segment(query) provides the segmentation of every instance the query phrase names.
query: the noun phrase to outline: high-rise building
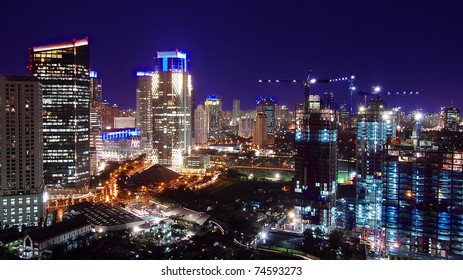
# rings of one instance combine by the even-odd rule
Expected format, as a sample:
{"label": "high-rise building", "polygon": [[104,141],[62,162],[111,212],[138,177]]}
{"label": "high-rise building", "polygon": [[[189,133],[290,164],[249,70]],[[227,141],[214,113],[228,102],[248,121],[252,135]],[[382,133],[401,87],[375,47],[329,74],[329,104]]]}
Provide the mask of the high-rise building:
{"label": "high-rise building", "polygon": [[101,104],[102,98],[102,79],[98,77],[98,73],[95,71],[90,71],[90,136],[90,172],[92,176],[98,173],[98,151],[102,152],[101,151],[102,145],[101,137],[102,125],[102,108]]}
{"label": "high-rise building", "polygon": [[257,113],[263,113],[266,115],[267,119],[267,130],[270,137],[273,137],[274,133],[275,133],[276,123],[275,109],[276,105],[274,98],[270,97],[261,97],[257,99],[256,104],[257,102],[257,107],[256,109]]}
{"label": "high-rise building", "polygon": [[237,121],[240,117],[241,116],[240,101],[239,99],[233,99],[232,118],[233,116],[234,121]]}
{"label": "high-rise building", "polygon": [[276,106],[275,117],[275,123],[276,131],[289,129],[292,123],[292,114],[288,107],[284,105],[280,105],[282,106]]}
{"label": "high-rise building", "polygon": [[360,107],[357,117],[357,136],[356,159],[356,205],[357,209],[356,214],[356,226],[373,230],[377,236],[378,230],[381,226],[382,184],[382,176],[383,146],[387,143],[388,139],[395,139],[396,127],[396,122],[391,111],[386,111],[381,99],[371,100],[369,108]]}
{"label": "high-rise building", "polygon": [[298,121],[298,126],[296,130],[296,143],[295,170],[296,216],[304,226],[301,230],[305,228],[310,228],[315,231],[318,229],[323,234],[328,234],[334,229],[335,225],[336,192],[337,184],[337,130],[336,111],[320,102],[319,96],[314,96],[310,95],[303,106],[304,108],[302,119]]}
{"label": "high-rise building", "polygon": [[385,237],[383,244],[390,254],[404,254],[404,252],[415,252],[449,258],[463,258],[463,151],[444,149],[437,146],[418,147],[411,144],[385,144],[383,171],[384,176],[383,207],[383,225]]}
{"label": "high-rise building", "polygon": [[351,120],[349,112],[348,105],[344,103],[340,105],[339,110],[339,115],[338,115],[340,127],[341,130],[345,130],[349,128],[350,126],[350,120]]}
{"label": "high-rise building", "polygon": [[90,172],[90,88],[89,65],[89,46],[87,38],[38,47],[30,48],[30,69],[31,75],[37,78],[43,85],[43,127],[44,147],[43,151],[44,171],[44,178],[46,186],[56,186],[75,189],[89,186]]}
{"label": "high-rise building", "polygon": [[137,99],[136,119],[137,125],[141,132],[141,146],[144,151],[148,154],[153,150],[153,130],[152,99],[153,85],[152,80],[153,72],[137,72],[137,87],[136,91]]}
{"label": "high-rise building", "polygon": [[209,130],[209,136],[212,138],[217,138],[222,128],[223,117],[222,114],[222,103],[220,98],[214,95],[211,95],[206,98],[205,105],[205,109],[207,113],[208,118]]}
{"label": "high-rise building", "polygon": [[99,77],[98,72],[94,71],[90,71],[89,75],[90,79],[90,99],[92,100],[101,102],[102,100],[102,79]]}
{"label": "high-rise building", "polygon": [[460,120],[460,111],[458,108],[452,107],[448,107],[450,108],[445,108],[444,113],[444,129],[446,129],[450,131],[458,131]]}
{"label": "high-rise building", "polygon": [[195,144],[203,144],[207,143],[208,139],[208,128],[209,130],[207,113],[204,107],[203,107],[200,103],[194,111],[194,136]]}
{"label": "high-rise building", "polygon": [[8,77],[0,76],[0,229],[14,225],[39,225],[44,215],[43,194],[44,189],[43,180],[43,147],[42,124],[42,88],[37,79],[30,77]]}
{"label": "high-rise building", "polygon": [[189,153],[191,145],[192,131],[191,132],[192,120],[192,85],[191,76],[189,75],[186,54],[178,51],[168,51],[166,52],[157,52],[154,65],[154,72],[152,78],[152,88],[153,142],[153,160],[158,163],[175,167],[181,167],[183,164],[183,156]]}
{"label": "high-rise building", "polygon": [[106,100],[101,102],[102,125],[103,130],[110,130],[114,128],[114,119],[121,116],[121,110],[117,104],[110,105]]}
{"label": "high-rise building", "polygon": [[245,115],[239,119],[238,126],[238,135],[241,137],[245,138],[249,138],[252,136],[253,132],[253,125],[254,121],[252,117],[247,115]]}
{"label": "high-rise building", "polygon": [[264,147],[268,145],[269,144],[268,133],[268,124],[267,117],[264,112],[260,112],[259,114],[258,112],[256,119],[254,123],[252,132],[253,134],[253,143],[258,146],[260,147]]}

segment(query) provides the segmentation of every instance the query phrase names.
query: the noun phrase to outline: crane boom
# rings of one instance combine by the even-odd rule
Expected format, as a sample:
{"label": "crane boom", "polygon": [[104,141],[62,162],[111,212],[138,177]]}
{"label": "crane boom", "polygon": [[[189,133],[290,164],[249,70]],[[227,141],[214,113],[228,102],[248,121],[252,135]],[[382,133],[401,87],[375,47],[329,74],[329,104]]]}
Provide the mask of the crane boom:
{"label": "crane boom", "polygon": [[304,93],[307,101],[309,89],[308,91],[309,84],[326,84],[334,82],[348,82],[349,86],[349,114],[353,116],[353,100],[352,102],[354,92],[356,88],[355,89],[354,83],[357,79],[356,75],[347,76],[338,78],[328,79],[322,79],[310,78],[311,74],[310,72],[306,80],[299,80],[293,79],[295,80],[281,79],[275,79],[259,80],[260,83],[266,82],[267,83],[288,83],[301,84],[306,88]]}

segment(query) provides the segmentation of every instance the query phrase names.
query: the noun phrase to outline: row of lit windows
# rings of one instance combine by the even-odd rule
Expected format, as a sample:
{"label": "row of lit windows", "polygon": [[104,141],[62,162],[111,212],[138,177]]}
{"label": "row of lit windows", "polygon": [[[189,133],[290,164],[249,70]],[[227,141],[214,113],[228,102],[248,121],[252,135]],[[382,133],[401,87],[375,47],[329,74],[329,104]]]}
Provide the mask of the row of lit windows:
{"label": "row of lit windows", "polygon": [[[31,203],[31,199],[32,198],[28,197],[24,199],[20,197],[21,198],[11,198],[9,199],[3,198],[2,203],[3,207],[8,206],[8,200],[10,203],[9,205],[13,206],[16,205],[16,201],[17,199],[18,205],[22,205],[24,200],[26,204],[30,204]],[[37,204],[38,202],[38,198],[36,197],[34,197],[32,201],[33,201],[34,204]]]}

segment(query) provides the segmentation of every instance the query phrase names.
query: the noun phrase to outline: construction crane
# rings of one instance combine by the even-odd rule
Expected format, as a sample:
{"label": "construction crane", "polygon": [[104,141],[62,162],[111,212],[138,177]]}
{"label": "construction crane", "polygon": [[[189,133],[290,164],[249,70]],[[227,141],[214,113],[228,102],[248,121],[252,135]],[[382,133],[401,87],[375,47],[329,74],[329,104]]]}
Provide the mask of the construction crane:
{"label": "construction crane", "polygon": [[353,100],[352,102],[354,92],[356,89],[353,82],[357,80],[357,76],[354,75],[343,77],[331,79],[321,79],[311,78],[311,74],[310,72],[306,80],[280,80],[278,79],[274,80],[268,79],[270,80],[259,80],[260,83],[266,82],[267,83],[290,83],[301,84],[304,86],[304,90],[305,100],[308,100],[309,96],[309,85],[314,84],[326,84],[334,82],[344,82],[342,81],[348,82],[349,86],[349,114],[353,116]]}
{"label": "construction crane", "polygon": [[378,97],[387,96],[403,96],[418,95],[419,93],[420,92],[409,91],[411,92],[405,91],[397,91],[389,92],[391,91],[386,92],[382,91],[381,87],[377,86],[374,86],[372,92],[359,91],[357,95],[365,97],[364,98],[364,104],[366,107],[367,100],[367,96],[374,96]]}

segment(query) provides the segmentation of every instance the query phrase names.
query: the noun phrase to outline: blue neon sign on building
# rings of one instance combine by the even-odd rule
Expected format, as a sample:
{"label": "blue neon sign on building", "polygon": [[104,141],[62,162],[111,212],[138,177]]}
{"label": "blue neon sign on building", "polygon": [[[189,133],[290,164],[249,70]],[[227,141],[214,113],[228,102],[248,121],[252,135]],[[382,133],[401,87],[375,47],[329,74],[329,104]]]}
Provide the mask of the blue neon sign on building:
{"label": "blue neon sign on building", "polygon": [[107,132],[102,133],[102,141],[109,141],[125,139],[129,139],[142,136],[141,135],[141,133],[139,129],[135,128],[130,128],[132,129],[127,129],[115,131]]}

